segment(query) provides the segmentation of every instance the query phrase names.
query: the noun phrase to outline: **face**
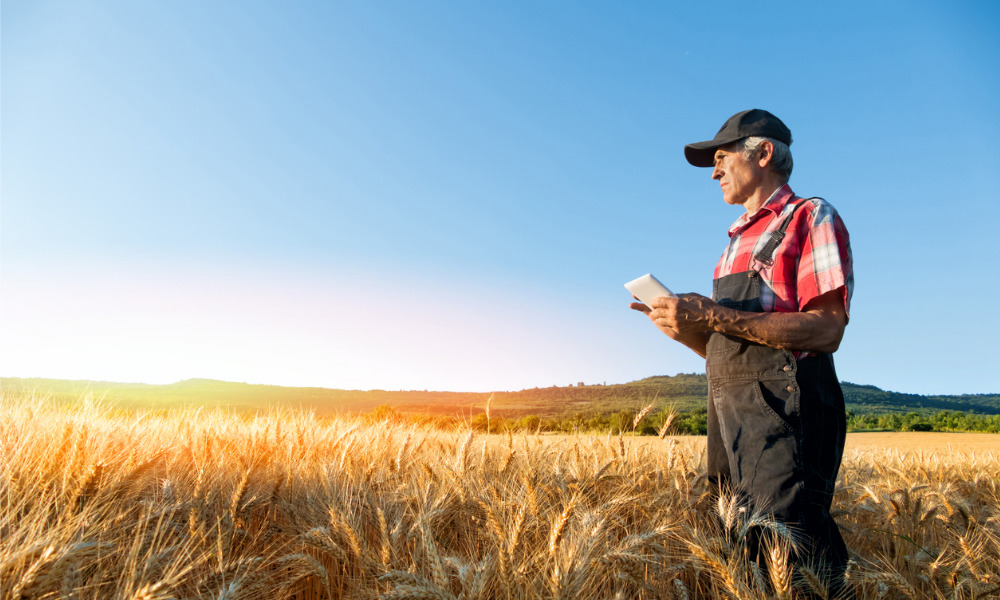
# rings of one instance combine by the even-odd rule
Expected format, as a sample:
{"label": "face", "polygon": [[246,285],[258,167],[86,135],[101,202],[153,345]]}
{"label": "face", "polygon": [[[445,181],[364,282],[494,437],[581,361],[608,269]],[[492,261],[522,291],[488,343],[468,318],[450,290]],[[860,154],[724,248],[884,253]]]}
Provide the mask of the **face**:
{"label": "face", "polygon": [[712,178],[719,181],[723,194],[723,199],[727,204],[744,206],[756,190],[761,182],[765,171],[755,162],[744,157],[741,144],[738,142],[718,149],[715,154]]}

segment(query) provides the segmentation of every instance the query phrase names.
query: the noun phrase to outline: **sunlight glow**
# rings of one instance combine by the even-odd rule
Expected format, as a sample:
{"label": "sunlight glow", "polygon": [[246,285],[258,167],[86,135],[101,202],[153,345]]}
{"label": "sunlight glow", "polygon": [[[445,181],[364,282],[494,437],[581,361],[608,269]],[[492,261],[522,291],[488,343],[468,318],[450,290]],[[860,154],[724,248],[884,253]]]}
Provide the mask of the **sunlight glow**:
{"label": "sunlight glow", "polygon": [[331,387],[346,389],[416,389],[483,391],[575,383],[587,369],[601,370],[563,357],[586,355],[587,339],[557,334],[553,330],[571,331],[565,317],[554,310],[529,306],[538,300],[508,296],[470,302],[478,293],[470,286],[435,291],[403,279],[388,286],[345,272],[332,283],[272,272],[214,274],[192,270],[153,273],[136,267],[135,271],[42,278],[7,273],[2,322],[4,333],[0,356],[5,376],[46,377],[153,383],[168,383],[194,377],[279,385]]}

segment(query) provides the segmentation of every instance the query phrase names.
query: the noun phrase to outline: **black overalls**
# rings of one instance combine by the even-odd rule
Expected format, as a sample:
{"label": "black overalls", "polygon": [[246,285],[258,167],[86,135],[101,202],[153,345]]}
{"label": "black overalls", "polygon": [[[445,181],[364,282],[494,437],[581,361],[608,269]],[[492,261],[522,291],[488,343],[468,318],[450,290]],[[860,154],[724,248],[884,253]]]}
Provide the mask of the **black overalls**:
{"label": "black overalls", "polygon": [[[803,536],[805,555],[796,558],[807,561],[822,560],[830,576],[832,587],[837,588],[848,558],[845,544],[829,511],[845,442],[846,422],[843,397],[830,354],[819,354],[797,360],[791,351],[777,349],[718,333],[711,333],[707,346],[707,372],[709,383],[708,420],[708,474],[713,484],[741,493],[757,508],[771,514]],[[713,298],[718,304],[743,311],[763,312],[760,297],[761,278],[751,262],[750,270],[721,277],[713,282]],[[768,265],[795,211],[791,212],[754,258]]]}

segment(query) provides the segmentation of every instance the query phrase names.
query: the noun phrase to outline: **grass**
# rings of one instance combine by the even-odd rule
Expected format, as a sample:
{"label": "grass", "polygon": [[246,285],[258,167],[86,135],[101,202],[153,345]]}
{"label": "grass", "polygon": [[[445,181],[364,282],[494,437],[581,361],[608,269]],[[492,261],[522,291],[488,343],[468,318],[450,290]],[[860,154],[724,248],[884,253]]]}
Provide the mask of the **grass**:
{"label": "grass", "polygon": [[[0,597],[21,599],[330,598],[469,599],[478,598],[795,598],[803,589],[826,594],[816,573],[788,564],[790,536],[764,517],[745,513],[732,499],[710,497],[703,476],[703,451],[689,438],[640,438],[601,436],[477,435],[467,430],[442,432],[414,425],[284,411],[253,417],[220,411],[112,412],[92,403],[65,409],[25,392],[0,395]],[[853,557],[849,577],[860,598],[984,598],[1000,594],[1000,458],[992,449],[937,453],[868,448],[846,456],[834,506]],[[773,530],[766,574],[743,557],[743,537],[754,523]]]}

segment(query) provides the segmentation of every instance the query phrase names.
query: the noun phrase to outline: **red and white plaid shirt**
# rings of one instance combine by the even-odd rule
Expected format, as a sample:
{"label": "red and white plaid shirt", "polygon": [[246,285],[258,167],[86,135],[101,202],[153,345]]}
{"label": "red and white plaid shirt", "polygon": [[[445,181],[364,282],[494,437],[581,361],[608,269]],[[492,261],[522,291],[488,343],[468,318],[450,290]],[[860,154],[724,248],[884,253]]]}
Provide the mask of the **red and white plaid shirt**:
{"label": "red and white plaid shirt", "polygon": [[[840,289],[848,315],[854,286],[853,265],[848,233],[843,222],[834,207],[821,198],[802,199],[795,196],[787,184],[774,192],[767,202],[753,214],[743,214],[729,229],[730,241],[715,270],[715,278],[752,269],[758,270],[761,278],[761,302],[765,312],[799,312],[821,294]],[[768,266],[753,256],[767,241],[771,232],[779,228],[785,216],[794,211],[794,215]]]}

